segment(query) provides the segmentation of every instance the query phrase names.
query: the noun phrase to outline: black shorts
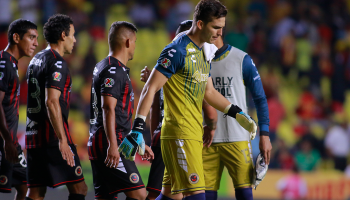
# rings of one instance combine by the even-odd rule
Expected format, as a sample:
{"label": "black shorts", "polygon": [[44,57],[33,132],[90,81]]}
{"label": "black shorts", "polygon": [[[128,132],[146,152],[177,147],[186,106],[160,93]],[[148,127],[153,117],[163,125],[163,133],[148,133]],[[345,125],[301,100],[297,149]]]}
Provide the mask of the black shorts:
{"label": "black shorts", "polygon": [[1,146],[0,153],[0,192],[7,193],[11,193],[11,187],[13,187],[17,185],[25,184],[27,183],[26,174],[26,169],[27,165],[24,154],[22,150],[20,145],[18,145],[17,148],[19,163],[13,164],[6,160],[4,150]]}
{"label": "black shorts", "polygon": [[151,147],[154,154],[154,159],[152,162],[148,180],[147,188],[145,188],[149,191],[152,191],[158,193],[160,193],[162,188],[162,184],[165,166],[162,158],[161,147],[153,146]]}
{"label": "black shorts", "polygon": [[36,187],[47,186],[55,188],[61,185],[72,183],[77,183],[85,180],[83,175],[79,157],[78,156],[76,148],[74,145],[69,145],[74,155],[75,167],[70,167],[65,159],[64,161],[58,146],[56,147],[36,148],[27,150],[27,161],[28,165],[27,170],[28,181],[27,186],[30,187]]}
{"label": "black shorts", "polygon": [[117,198],[118,193],[131,191],[143,188],[145,187],[142,180],[137,168],[135,162],[127,160],[121,155],[117,169],[107,167],[105,163],[104,164],[104,159],[96,160],[90,160],[92,168],[93,176],[93,180],[95,192],[95,199],[110,199]]}

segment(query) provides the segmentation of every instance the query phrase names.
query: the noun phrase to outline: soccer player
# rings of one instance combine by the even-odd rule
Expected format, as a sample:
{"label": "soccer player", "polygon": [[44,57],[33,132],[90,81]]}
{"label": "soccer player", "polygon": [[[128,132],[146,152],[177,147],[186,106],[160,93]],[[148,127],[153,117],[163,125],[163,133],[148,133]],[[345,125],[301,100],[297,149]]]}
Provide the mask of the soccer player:
{"label": "soccer player", "polygon": [[[162,181],[164,173],[165,168],[161,153],[160,136],[161,135],[162,121],[164,117],[164,102],[163,87],[155,95],[153,101],[150,112],[150,119],[151,123],[150,126],[152,138],[151,148],[154,153],[154,158],[151,165],[147,187],[148,194],[147,198],[150,200],[156,199],[159,195],[161,191],[162,185]],[[205,118],[205,121],[207,125],[204,129],[209,131],[212,130],[215,132],[217,116],[216,110],[209,105],[205,102],[203,102],[203,110]],[[192,20],[187,20],[180,23],[175,35],[177,35],[182,32],[190,29],[192,25]],[[147,82],[150,74],[150,70],[146,67],[141,71],[141,81]],[[206,140],[203,143],[210,141]],[[203,139],[210,139],[207,137]]]}
{"label": "soccer player", "polygon": [[158,200],[171,199],[181,199],[183,194],[185,199],[189,200],[200,199],[205,199],[205,187],[202,157],[203,140],[202,111],[202,106],[203,98],[211,105],[215,108],[236,119],[249,133],[254,135],[256,131],[256,125],[254,121],[237,106],[233,105],[218,92],[213,86],[212,80],[210,76],[210,52],[205,56],[202,48],[205,42],[212,43],[222,34],[222,29],[225,25],[226,8],[218,0],[201,0],[195,8],[193,24],[188,33],[182,35],[176,39],[164,49],[141,94],[132,131],[125,138],[119,148],[119,149],[127,158],[132,160],[135,154],[137,149],[142,149],[144,143],[142,133],[145,126],[145,120],[151,106],[153,98],[156,92],[162,87],[164,88],[164,116],[162,128],[161,143],[161,148],[165,169],[163,180],[163,186],[161,194],[157,198]]}
{"label": "soccer player", "polygon": [[66,61],[63,59],[63,55],[72,53],[73,47],[75,42],[73,20],[68,16],[60,14],[56,14],[48,19],[44,26],[44,36],[49,45],[48,48],[36,54],[29,64],[27,71],[28,92],[26,134],[27,161],[28,165],[27,170],[29,192],[27,194],[27,200],[34,199],[44,199],[47,186],[55,188],[61,185],[66,185],[69,191],[69,200],[84,200],[87,192],[87,187],[85,183],[78,155],[70,134],[68,124],[68,119],[70,96],[72,80]]}
{"label": "soccer player", "polygon": [[[217,127],[212,145],[207,148],[203,148],[203,164],[205,173],[206,195],[206,200],[216,200],[223,168],[226,167],[232,179],[235,188],[235,192],[237,200],[252,200],[253,198],[251,185],[253,184],[253,166],[251,145],[250,140],[249,133],[238,124],[237,121],[231,118],[224,117],[224,113],[217,111],[218,117]],[[248,112],[246,98],[246,87],[251,92],[258,115],[258,122],[260,129],[260,138],[259,145],[260,151],[267,164],[269,164],[270,158],[270,154],[272,147],[269,138],[269,118],[268,107],[266,98],[261,81],[260,76],[254,63],[248,54],[236,48],[224,43],[221,35],[214,43],[219,48],[212,63],[211,73],[215,89],[221,93],[224,97],[232,103],[236,103],[244,112]]]}
{"label": "soccer player", "polygon": [[[119,21],[112,24],[109,31],[109,55],[95,66],[93,73],[93,81],[91,91],[90,120],[90,135],[88,143],[88,151],[91,162],[95,192],[95,199],[114,199],[119,192],[124,192],[128,200],[142,200],[146,199],[147,193],[137,168],[135,162],[125,159],[118,151],[118,146],[123,140],[125,136],[130,132],[132,116],[134,108],[134,94],[129,75],[130,70],[126,65],[128,61],[133,59],[135,47],[137,29],[133,24],[123,21]],[[153,160],[153,153],[150,147],[146,146],[146,150],[144,158]]]}
{"label": "soccer player", "polygon": [[8,46],[2,51],[0,51],[0,119],[0,133],[2,137],[0,137],[0,192],[9,193],[11,192],[11,187],[15,187],[17,191],[15,197],[16,200],[24,200],[27,191],[26,180],[26,160],[20,145],[18,142],[17,133],[19,114],[18,116],[19,100],[19,90],[18,65],[18,60],[25,56],[29,57],[33,55],[35,50],[38,45],[37,39],[38,37],[37,27],[33,22],[23,19],[19,19],[12,22],[9,27],[8,34]]}

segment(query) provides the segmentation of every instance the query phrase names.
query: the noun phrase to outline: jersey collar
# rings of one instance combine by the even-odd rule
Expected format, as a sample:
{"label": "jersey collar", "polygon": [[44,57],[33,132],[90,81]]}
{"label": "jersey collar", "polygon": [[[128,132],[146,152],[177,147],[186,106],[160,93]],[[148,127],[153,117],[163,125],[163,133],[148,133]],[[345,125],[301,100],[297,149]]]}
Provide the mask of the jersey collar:
{"label": "jersey collar", "polygon": [[3,52],[2,50],[0,56],[1,58],[8,57],[10,60],[11,61],[17,65],[18,63],[18,61],[14,58],[16,57],[14,57],[9,53],[3,50]]}
{"label": "jersey collar", "polygon": [[225,45],[220,48],[220,50],[219,48],[215,54],[214,60],[218,58],[224,54],[231,49],[231,46],[228,44],[224,44]]}
{"label": "jersey collar", "polygon": [[190,38],[186,33],[185,35],[190,41],[191,42],[192,42],[201,52],[202,48],[199,48]]}

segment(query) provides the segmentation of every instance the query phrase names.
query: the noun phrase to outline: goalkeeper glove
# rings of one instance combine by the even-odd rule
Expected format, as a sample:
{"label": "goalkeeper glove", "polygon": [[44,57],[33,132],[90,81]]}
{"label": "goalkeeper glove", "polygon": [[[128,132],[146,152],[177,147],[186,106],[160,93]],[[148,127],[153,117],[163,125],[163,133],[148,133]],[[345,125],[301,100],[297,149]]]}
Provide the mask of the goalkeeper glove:
{"label": "goalkeeper glove", "polygon": [[245,129],[250,133],[250,139],[252,140],[255,138],[257,129],[257,126],[255,122],[249,115],[245,113],[237,106],[232,104],[227,113],[229,116],[236,118],[237,122]]}
{"label": "goalkeeper glove", "polygon": [[119,147],[118,150],[120,152],[124,155],[127,160],[134,161],[135,157],[137,150],[140,155],[144,155],[145,151],[145,144],[142,133],[144,129],[145,125],[145,124],[144,120],[140,118],[135,118],[133,128],[130,133],[126,135],[126,136]]}

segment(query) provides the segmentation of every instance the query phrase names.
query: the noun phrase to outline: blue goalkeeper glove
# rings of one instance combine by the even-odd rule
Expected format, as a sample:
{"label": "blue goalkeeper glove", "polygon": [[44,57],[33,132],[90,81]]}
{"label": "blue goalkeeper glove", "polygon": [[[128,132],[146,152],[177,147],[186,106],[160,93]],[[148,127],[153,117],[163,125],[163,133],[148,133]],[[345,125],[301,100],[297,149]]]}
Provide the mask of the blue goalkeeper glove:
{"label": "blue goalkeeper glove", "polygon": [[247,114],[242,111],[239,107],[232,104],[232,105],[226,114],[232,117],[236,118],[237,122],[245,129],[250,133],[250,139],[252,140],[254,139],[256,135],[257,127],[256,122]]}
{"label": "blue goalkeeper glove", "polygon": [[137,150],[140,155],[144,155],[145,151],[145,141],[144,141],[142,132],[143,132],[145,125],[145,124],[144,120],[140,118],[136,118],[134,121],[134,125],[132,130],[131,131],[124,139],[120,145],[118,149],[118,151],[122,153],[125,157],[127,159],[131,161],[135,161],[135,157]]}

